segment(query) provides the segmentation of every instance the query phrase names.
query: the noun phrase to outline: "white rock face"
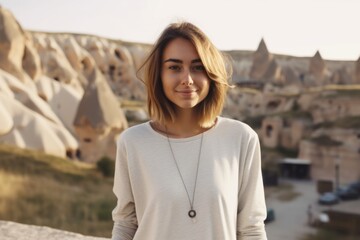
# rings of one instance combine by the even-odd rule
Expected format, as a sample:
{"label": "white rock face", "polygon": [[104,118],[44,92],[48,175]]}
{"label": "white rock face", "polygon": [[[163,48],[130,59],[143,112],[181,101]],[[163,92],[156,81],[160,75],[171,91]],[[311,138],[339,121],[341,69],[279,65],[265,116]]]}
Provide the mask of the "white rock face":
{"label": "white rock face", "polygon": [[42,75],[41,63],[39,55],[35,48],[34,44],[33,43],[32,35],[26,32],[25,35],[25,50],[24,55],[22,61],[22,66],[25,72],[34,80],[35,80]]}
{"label": "white rock face", "polygon": [[78,76],[81,83],[84,88],[87,85],[89,77],[94,68],[95,66],[96,68],[95,62],[91,55],[83,48],[78,44],[74,38],[74,37],[66,35],[63,39],[59,39],[58,41],[64,52],[68,60],[75,71],[79,74]]}
{"label": "white rock face", "polygon": [[42,76],[36,83],[36,86],[38,90],[38,94],[48,103],[52,110],[62,122],[69,131],[74,134],[74,128],[73,124],[77,110],[79,104],[82,98],[82,94],[81,94],[75,90],[69,85],[54,81],[46,76]]}
{"label": "white rock face", "polygon": [[33,34],[36,48],[39,53],[44,72],[45,75],[57,81],[65,83],[70,85],[76,90],[80,92],[78,93],[83,93],[83,89],[78,78],[78,74],[72,67],[70,63],[66,57],[63,51],[54,38],[51,37],[44,34]]}
{"label": "white rock face", "polygon": [[59,230],[48,227],[40,226],[36,226],[21,224],[13,222],[5,221],[0,221],[0,232],[1,240],[110,240],[105,238],[85,236],[80,234],[64,231]]}
{"label": "white rock face", "polygon": [[0,100],[4,107],[6,112],[10,115],[13,121],[13,126],[11,131],[6,134],[0,136],[0,143],[5,143],[14,145],[20,147],[25,147],[30,149],[39,150],[49,154],[64,157],[66,156],[66,151],[69,150],[75,151],[78,147],[76,139],[63,127],[52,122],[35,112],[27,108],[14,98],[10,98],[6,95],[0,92]]}
{"label": "white rock face", "polygon": [[25,81],[26,76],[25,75],[22,68],[22,59],[25,47],[25,38],[24,33],[21,27],[17,22],[15,18],[11,12],[7,10],[0,6],[0,36],[1,34],[0,43],[0,67],[6,71],[16,76],[21,80]]}
{"label": "white rock face", "polygon": [[4,105],[0,102],[0,117],[1,121],[0,130],[0,135],[3,135],[9,132],[13,126],[14,124],[12,119],[10,115],[6,110]]}
{"label": "white rock face", "polygon": [[1,70],[0,71],[0,79],[5,85],[6,83],[8,87],[13,93],[15,98],[24,105],[30,109],[38,113],[48,119],[62,126],[62,123],[59,118],[55,115],[51,109],[48,104],[41,99],[38,95],[36,91],[29,91],[25,84],[21,82],[13,76]]}

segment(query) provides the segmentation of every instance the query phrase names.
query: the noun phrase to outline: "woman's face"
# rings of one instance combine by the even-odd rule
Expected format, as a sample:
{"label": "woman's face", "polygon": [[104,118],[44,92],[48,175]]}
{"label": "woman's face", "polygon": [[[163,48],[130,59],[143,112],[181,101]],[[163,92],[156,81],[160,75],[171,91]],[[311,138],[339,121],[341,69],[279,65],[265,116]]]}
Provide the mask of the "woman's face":
{"label": "woman's face", "polygon": [[162,60],[161,78],[164,92],[168,99],[177,106],[178,110],[185,109],[191,109],[205,99],[208,94],[210,85],[210,79],[209,79],[199,56],[195,48],[191,42],[182,38],[177,38],[173,40],[165,47]]}

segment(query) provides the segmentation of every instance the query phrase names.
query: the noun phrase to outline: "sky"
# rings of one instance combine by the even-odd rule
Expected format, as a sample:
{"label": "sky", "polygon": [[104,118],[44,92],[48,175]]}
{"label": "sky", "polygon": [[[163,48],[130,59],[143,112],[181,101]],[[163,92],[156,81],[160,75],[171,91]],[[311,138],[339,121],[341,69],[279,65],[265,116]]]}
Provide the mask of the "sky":
{"label": "sky", "polygon": [[54,32],[66,32],[91,34],[114,39],[146,43],[153,43],[169,23],[179,21],[189,21],[201,28],[215,45],[222,50],[256,50],[262,37],[271,53],[311,57],[319,50],[324,59],[335,60],[347,60],[356,61],[360,56],[360,0],[215,0],[72,0],[0,0],[0,5],[6,8],[12,12],[24,29],[31,30]]}

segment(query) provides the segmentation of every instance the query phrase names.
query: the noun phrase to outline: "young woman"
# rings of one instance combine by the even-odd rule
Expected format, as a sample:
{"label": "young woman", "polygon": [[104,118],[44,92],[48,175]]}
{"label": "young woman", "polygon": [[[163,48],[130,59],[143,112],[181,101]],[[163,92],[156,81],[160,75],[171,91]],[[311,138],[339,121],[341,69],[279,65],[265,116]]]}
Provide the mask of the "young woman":
{"label": "young woman", "polygon": [[151,121],[132,127],[122,133],[118,142],[115,176],[113,189],[118,201],[113,213],[114,226],[112,240],[237,240],[241,239],[262,240],[266,239],[264,224],[266,212],[261,171],[260,144],[256,133],[248,126],[241,122],[219,116],[222,110],[230,75],[223,57],[201,30],[189,23],[170,24],[162,33],[145,63],[145,79],[148,97],[148,110],[151,117]]}

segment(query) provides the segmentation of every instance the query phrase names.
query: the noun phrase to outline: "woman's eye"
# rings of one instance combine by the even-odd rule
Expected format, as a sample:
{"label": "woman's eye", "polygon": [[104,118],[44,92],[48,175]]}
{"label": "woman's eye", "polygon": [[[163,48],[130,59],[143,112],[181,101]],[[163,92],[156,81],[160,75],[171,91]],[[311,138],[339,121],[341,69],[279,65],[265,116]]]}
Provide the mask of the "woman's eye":
{"label": "woman's eye", "polygon": [[204,66],[202,65],[196,65],[198,66],[194,66],[193,69],[196,71],[201,71],[201,72],[205,70]]}
{"label": "woman's eye", "polygon": [[171,70],[178,71],[181,69],[180,66],[174,65],[173,66],[169,66],[170,71]]}

